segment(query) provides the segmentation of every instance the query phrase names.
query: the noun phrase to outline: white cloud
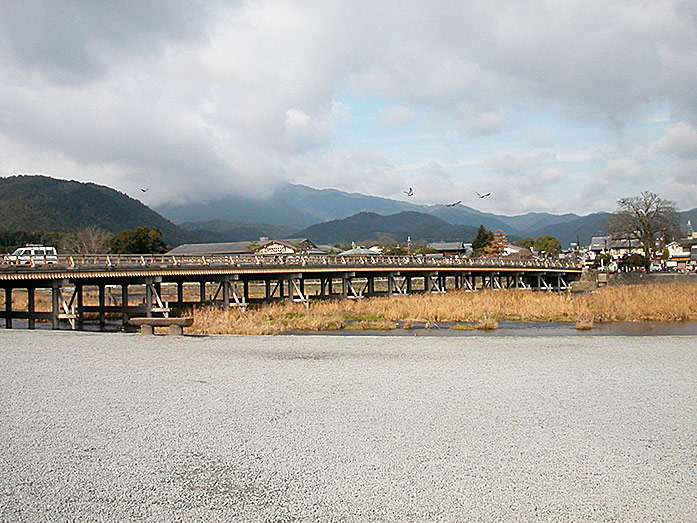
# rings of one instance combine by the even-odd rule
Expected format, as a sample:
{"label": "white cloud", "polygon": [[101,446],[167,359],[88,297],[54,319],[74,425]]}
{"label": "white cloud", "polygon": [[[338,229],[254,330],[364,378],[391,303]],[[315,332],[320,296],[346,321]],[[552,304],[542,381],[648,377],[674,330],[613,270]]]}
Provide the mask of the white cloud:
{"label": "white cloud", "polygon": [[488,158],[487,162],[489,170],[494,174],[506,177],[527,175],[538,169],[543,161],[549,155],[541,154],[530,155],[513,153],[509,151],[499,151]]}
{"label": "white cloud", "polygon": [[307,185],[318,188],[335,188],[351,192],[360,192],[366,194],[372,194],[396,196],[400,195],[405,183],[398,174],[393,164],[379,154],[374,152],[362,151],[338,154],[326,154],[319,156],[307,156],[294,158],[286,168],[291,182]]}
{"label": "white cloud", "polygon": [[385,108],[380,111],[381,121],[383,125],[396,126],[408,124],[414,119],[414,112],[408,107],[400,105],[394,105],[389,107]]}
{"label": "white cloud", "polygon": [[696,128],[682,121],[667,127],[666,134],[655,143],[655,151],[671,154],[680,158],[697,158],[697,130]]}
{"label": "white cloud", "polygon": [[619,180],[640,181],[644,183],[652,178],[651,170],[646,166],[639,163],[633,158],[621,158],[611,160],[606,165],[603,174],[607,180]]}

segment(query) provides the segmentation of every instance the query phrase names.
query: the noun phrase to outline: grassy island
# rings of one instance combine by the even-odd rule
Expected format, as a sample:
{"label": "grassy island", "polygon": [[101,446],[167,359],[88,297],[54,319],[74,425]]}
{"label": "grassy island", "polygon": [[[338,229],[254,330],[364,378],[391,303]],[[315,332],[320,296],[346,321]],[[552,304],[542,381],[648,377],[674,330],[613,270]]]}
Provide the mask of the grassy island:
{"label": "grassy island", "polygon": [[359,299],[312,301],[307,308],[301,303],[277,303],[241,310],[225,310],[209,307],[194,310],[195,322],[191,332],[214,334],[272,334],[281,332],[350,329],[392,329],[397,327],[408,328],[415,322],[424,322],[427,327],[442,322],[454,322],[459,329],[477,328],[486,329],[495,328],[496,321],[552,321],[576,323],[581,328],[586,328],[594,322],[639,321],[676,321],[697,320],[697,283],[680,283],[610,286],[582,294],[535,292],[520,290],[485,290],[474,292],[452,291],[442,294],[423,294]]}

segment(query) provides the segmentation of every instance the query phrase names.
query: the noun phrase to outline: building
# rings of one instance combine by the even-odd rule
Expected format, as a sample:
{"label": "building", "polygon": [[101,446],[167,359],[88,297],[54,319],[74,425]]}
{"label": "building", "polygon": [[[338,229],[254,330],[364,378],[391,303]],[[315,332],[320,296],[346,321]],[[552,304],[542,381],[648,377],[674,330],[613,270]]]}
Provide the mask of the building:
{"label": "building", "polygon": [[527,248],[515,245],[509,244],[504,247],[504,251],[502,256],[509,258],[516,259],[531,259],[533,254],[531,250]]}
{"label": "building", "polygon": [[600,236],[598,237],[592,237],[590,246],[588,250],[596,254],[610,254],[614,257],[622,257],[628,254],[644,254],[644,250],[640,242],[635,239],[614,239],[610,236]]}
{"label": "building", "polygon": [[473,254],[472,243],[454,242],[433,242],[426,245],[430,248],[435,250],[439,253],[445,255],[457,255],[470,257]]}
{"label": "building", "polygon": [[667,268],[677,270],[681,270],[697,265],[697,233],[693,232],[690,237],[685,238],[671,242],[666,247],[669,253],[669,259],[667,263]]}
{"label": "building", "polygon": [[380,255],[380,252],[372,248],[358,247],[354,247],[350,249],[339,253],[338,256],[373,256]]}
{"label": "building", "polygon": [[192,244],[183,244],[171,250],[166,254],[177,255],[229,255],[252,254],[266,255],[289,254],[328,254],[327,246],[318,246],[306,238],[298,238],[275,240],[263,237],[258,240],[248,241]]}

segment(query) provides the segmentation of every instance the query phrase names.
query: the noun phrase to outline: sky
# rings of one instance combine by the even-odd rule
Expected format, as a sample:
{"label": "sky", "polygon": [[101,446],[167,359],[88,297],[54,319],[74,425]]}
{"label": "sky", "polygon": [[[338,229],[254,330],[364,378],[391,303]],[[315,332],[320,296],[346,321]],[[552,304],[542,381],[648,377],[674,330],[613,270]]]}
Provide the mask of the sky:
{"label": "sky", "polygon": [[[511,215],[529,212],[579,213],[614,210],[617,199],[649,190],[675,202],[680,210],[697,206],[697,2],[666,0],[638,1],[587,0],[413,1],[213,1],[179,0],[87,1],[32,0],[0,3],[0,176],[35,174],[105,184],[155,206],[168,202],[203,202],[229,194],[264,198],[280,184],[288,182],[432,204],[458,201],[486,212]],[[402,192],[413,186],[413,197]],[[476,193],[492,192],[483,200]]]}

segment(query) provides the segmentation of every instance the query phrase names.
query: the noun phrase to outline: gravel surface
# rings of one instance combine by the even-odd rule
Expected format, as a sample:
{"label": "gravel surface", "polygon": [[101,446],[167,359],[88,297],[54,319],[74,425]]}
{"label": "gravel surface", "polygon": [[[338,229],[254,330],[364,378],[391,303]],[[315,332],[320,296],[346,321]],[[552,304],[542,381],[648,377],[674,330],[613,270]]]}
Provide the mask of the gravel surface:
{"label": "gravel surface", "polygon": [[496,520],[519,521],[693,521],[697,519],[697,337],[396,338],[392,337],[143,337],[138,334],[2,331],[0,337],[0,516],[1,521],[129,521],[289,521],[429,521]]}

